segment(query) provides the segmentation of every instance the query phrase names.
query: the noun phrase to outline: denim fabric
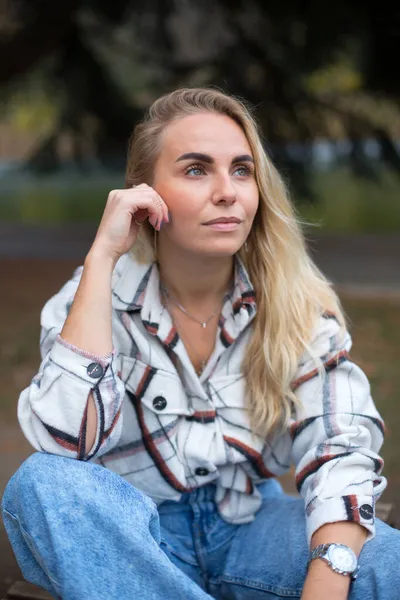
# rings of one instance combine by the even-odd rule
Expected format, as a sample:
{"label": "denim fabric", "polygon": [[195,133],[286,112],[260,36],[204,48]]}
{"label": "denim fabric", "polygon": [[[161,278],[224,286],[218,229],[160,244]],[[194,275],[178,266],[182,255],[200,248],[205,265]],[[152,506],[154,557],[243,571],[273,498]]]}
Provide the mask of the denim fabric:
{"label": "denim fabric", "polygon": [[[48,590],[54,597],[66,600],[130,600],[134,598],[157,600],[204,600],[208,598],[248,600],[286,598],[300,598],[308,558],[303,501],[284,494],[278,482],[271,480],[259,486],[264,500],[255,520],[251,524],[232,525],[221,519],[214,504],[215,484],[209,484],[184,494],[179,502],[166,501],[157,508],[154,502],[119,476],[98,465],[38,452],[26,460],[9,482],[3,498],[3,513],[4,523],[19,564],[26,579]],[[394,600],[399,598],[400,580],[398,561],[400,554],[400,533],[377,520],[377,537],[365,545],[360,556],[360,575],[351,588],[350,600]]]}

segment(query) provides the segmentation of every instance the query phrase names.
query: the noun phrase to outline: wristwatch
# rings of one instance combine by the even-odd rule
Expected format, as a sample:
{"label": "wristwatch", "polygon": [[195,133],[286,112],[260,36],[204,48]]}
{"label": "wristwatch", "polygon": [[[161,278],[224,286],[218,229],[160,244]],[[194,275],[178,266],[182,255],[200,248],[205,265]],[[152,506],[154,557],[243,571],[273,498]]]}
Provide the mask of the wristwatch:
{"label": "wristwatch", "polygon": [[345,545],[334,543],[328,543],[326,544],[322,544],[313,549],[310,555],[308,566],[310,565],[311,561],[317,558],[321,558],[336,572],[343,575],[350,575],[352,582],[356,579],[359,569],[357,558],[352,549]]}

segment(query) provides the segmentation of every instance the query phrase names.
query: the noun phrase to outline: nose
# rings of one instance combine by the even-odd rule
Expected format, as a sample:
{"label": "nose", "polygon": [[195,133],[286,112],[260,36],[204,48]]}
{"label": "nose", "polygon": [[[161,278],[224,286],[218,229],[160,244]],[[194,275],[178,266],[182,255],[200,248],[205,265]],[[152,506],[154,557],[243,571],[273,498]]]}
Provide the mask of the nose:
{"label": "nose", "polygon": [[224,203],[229,205],[234,203],[237,199],[237,195],[235,187],[233,183],[229,174],[221,174],[216,178],[212,198],[214,204]]}

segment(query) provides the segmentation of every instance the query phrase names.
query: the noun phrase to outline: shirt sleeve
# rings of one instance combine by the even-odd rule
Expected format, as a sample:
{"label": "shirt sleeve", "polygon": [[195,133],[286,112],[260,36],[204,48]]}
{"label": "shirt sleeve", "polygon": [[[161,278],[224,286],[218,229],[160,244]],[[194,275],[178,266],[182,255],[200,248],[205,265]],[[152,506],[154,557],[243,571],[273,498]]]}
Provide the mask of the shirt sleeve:
{"label": "shirt sleeve", "polygon": [[[68,343],[60,337],[60,333],[66,319],[81,278],[83,267],[79,267],[72,277],[57,294],[46,303],[41,314],[41,327],[40,348],[42,360],[39,371],[33,378],[29,386],[21,393],[18,404],[18,419],[23,432],[28,440],[36,450],[52,453],[82,460],[88,460],[100,456],[116,445],[121,434],[122,424],[121,407],[125,391],[123,382],[116,375],[119,370],[117,349],[105,356],[96,356]],[[89,454],[85,452],[88,398],[92,391],[97,413],[97,429],[95,442]]]}
{"label": "shirt sleeve", "polygon": [[308,542],[316,530],[324,524],[341,521],[357,522],[368,530],[368,540],[375,536],[375,503],[386,486],[386,479],[381,475],[383,460],[378,454],[383,442],[384,425],[371,397],[369,383],[363,371],[351,360],[349,353],[352,343],[349,333],[341,328],[334,315],[324,314],[320,318],[312,339],[309,350],[303,355],[292,387],[299,402],[294,419],[290,427],[293,442],[292,457],[296,467],[296,485],[305,502]]}

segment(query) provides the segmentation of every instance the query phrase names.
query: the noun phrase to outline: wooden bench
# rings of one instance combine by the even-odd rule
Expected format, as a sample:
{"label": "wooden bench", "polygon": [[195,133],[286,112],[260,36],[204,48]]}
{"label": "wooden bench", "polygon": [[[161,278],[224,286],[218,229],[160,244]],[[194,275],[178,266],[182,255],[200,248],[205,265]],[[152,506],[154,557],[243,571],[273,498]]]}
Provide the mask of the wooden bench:
{"label": "wooden bench", "polygon": [[[18,581],[11,586],[6,595],[2,600],[52,600],[53,597],[47,592],[40,588],[26,582]],[[396,519],[395,511],[393,503],[378,502],[376,506],[376,514],[378,518],[387,523],[392,527],[399,528],[400,524]]]}

